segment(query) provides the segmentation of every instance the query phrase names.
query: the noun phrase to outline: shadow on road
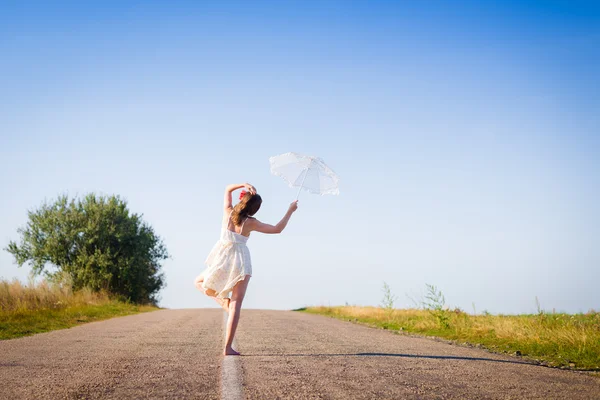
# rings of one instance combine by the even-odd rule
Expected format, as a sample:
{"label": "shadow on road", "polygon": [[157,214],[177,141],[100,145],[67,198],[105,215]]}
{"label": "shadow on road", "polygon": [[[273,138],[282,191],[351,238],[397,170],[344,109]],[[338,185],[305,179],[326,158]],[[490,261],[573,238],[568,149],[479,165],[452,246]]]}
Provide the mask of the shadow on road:
{"label": "shadow on road", "polygon": [[422,358],[446,360],[486,361],[488,362],[511,363],[516,364],[537,365],[530,362],[495,359],[472,357],[450,356],[425,355],[407,354],[381,353],[350,353],[342,354],[344,353],[321,354],[284,354],[243,354],[244,357],[324,357],[350,357],[354,356],[369,357],[392,357],[415,358]]}

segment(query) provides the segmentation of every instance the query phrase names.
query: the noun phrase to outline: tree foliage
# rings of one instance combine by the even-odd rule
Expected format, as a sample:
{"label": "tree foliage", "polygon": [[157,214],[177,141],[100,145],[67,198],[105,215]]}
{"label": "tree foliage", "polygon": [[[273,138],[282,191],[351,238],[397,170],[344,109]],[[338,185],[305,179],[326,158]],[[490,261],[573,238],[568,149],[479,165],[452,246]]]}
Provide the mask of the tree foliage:
{"label": "tree foliage", "polygon": [[45,202],[39,209],[28,212],[28,222],[25,227],[18,229],[21,243],[11,241],[6,250],[14,256],[16,263],[21,266],[28,262],[34,275],[44,274],[50,278],[66,273],[71,279],[74,291],[86,287],[97,291],[102,290],[137,303],[156,303],[159,290],[165,285],[161,262],[169,257],[167,250],[160,237],[156,235],[152,227],[142,220],[141,215],[130,213],[126,202],[117,196],[99,196],[95,194],[90,194],[81,199],[69,200],[67,196],[62,196],[52,203]]}

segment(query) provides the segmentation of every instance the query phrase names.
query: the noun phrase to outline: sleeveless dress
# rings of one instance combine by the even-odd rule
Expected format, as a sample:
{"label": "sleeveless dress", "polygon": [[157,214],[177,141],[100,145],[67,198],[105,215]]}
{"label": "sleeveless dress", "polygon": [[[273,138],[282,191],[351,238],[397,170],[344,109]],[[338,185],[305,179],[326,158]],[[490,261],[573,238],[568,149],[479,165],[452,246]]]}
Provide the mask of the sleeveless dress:
{"label": "sleeveless dress", "polygon": [[[197,286],[199,278],[203,277],[202,288],[206,289],[206,294],[220,298],[225,298],[237,283],[246,277],[252,275],[252,270],[250,253],[246,243],[249,238],[228,229],[228,224],[231,217],[231,212],[228,218],[224,219],[220,239],[214,246],[205,261],[207,268],[196,278]],[[246,220],[243,221],[240,231],[241,233]]]}

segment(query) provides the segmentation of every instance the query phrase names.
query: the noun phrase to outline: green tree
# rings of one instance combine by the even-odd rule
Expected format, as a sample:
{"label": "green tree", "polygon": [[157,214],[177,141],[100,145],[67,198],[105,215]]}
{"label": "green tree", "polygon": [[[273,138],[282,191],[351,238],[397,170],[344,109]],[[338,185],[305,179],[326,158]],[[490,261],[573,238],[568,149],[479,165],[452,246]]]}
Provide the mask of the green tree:
{"label": "green tree", "polygon": [[28,212],[28,222],[26,226],[18,229],[20,244],[11,241],[5,250],[12,254],[20,267],[29,262],[34,275],[44,274],[51,279],[64,274],[70,276],[74,291],[86,287],[96,291],[105,290],[109,293],[136,303],[157,302],[158,291],[165,285],[161,262],[169,257],[167,250],[160,237],[156,235],[152,227],[142,220],[141,215],[130,213],[126,202],[117,196],[99,196],[95,194],[90,194],[81,199],[69,200],[67,196],[62,196],[52,203],[45,202],[38,210]]}

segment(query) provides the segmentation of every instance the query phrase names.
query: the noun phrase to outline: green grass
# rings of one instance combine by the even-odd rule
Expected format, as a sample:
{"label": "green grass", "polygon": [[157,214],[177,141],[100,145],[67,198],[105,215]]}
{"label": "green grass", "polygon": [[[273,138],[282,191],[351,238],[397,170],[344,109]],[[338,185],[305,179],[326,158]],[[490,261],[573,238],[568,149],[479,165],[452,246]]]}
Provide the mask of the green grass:
{"label": "green grass", "polygon": [[592,311],[586,314],[541,313],[533,315],[470,315],[459,310],[445,312],[444,317],[448,317],[448,328],[441,323],[439,317],[426,310],[406,309],[388,309],[372,307],[347,307],[307,307],[298,311],[327,316],[380,328],[422,335],[439,337],[457,342],[481,346],[495,352],[513,354],[519,351],[522,356],[539,361],[550,366],[579,370],[600,371],[600,313]]}
{"label": "green grass", "polygon": [[0,340],[11,339],[54,330],[68,328],[88,322],[101,320],[138,313],[157,310],[159,308],[149,305],[139,305],[112,299],[106,293],[96,292],[86,289],[75,292],[71,291],[71,285],[67,282],[52,283],[44,281],[37,283],[31,281],[27,284],[23,284],[17,280],[12,281],[0,280]]}
{"label": "green grass", "polygon": [[131,315],[137,313],[157,310],[158,308],[151,306],[143,306],[115,301],[110,301],[106,303],[94,305],[93,304],[79,305],[62,309],[46,309],[30,310],[7,313],[0,313],[0,340],[16,338],[54,330],[68,328],[88,322],[97,321],[119,316]]}

